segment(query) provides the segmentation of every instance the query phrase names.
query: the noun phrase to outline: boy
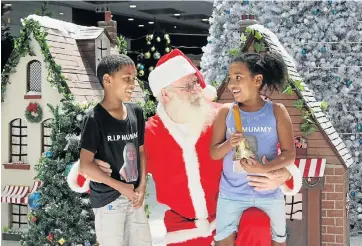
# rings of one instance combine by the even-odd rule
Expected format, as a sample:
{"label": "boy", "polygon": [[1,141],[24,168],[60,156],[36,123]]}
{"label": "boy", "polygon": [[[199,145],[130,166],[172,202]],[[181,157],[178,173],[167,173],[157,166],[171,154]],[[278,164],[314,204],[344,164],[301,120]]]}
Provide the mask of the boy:
{"label": "boy", "polygon": [[[152,245],[150,230],[147,218],[142,205],[144,200],[146,185],[146,173],[144,147],[144,131],[145,123],[142,110],[136,103],[125,103],[130,100],[135,86],[136,70],[133,62],[127,55],[111,55],[103,58],[97,68],[97,75],[100,83],[104,90],[104,99],[93,108],[85,118],[81,135],[80,172],[99,182],[90,182],[90,200],[95,216],[95,227],[97,239],[101,246],[148,246]],[[92,161],[97,158],[110,164],[112,171],[110,175],[106,174]]]}

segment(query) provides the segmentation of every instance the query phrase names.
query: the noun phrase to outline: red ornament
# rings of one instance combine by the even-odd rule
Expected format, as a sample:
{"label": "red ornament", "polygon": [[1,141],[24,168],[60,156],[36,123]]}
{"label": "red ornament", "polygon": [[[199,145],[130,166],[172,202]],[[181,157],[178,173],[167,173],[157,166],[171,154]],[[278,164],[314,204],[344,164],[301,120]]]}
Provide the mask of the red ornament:
{"label": "red ornament", "polygon": [[37,217],[33,216],[31,219],[31,220],[34,224],[38,219]]}
{"label": "red ornament", "polygon": [[48,241],[49,240],[51,243],[54,239],[54,234],[52,233],[48,233],[50,234],[46,237]]}
{"label": "red ornament", "polygon": [[37,113],[37,110],[38,104],[34,103],[30,103],[27,108],[28,113],[29,112],[32,112]]}

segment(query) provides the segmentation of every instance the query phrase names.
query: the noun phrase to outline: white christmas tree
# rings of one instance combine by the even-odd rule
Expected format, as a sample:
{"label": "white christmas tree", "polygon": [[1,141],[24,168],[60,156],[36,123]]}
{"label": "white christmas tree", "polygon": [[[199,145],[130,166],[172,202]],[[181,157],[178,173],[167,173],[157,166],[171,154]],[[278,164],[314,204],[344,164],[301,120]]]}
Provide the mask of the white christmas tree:
{"label": "white christmas tree", "polygon": [[318,101],[324,101],[328,103],[327,114],[353,156],[355,161],[350,170],[350,218],[351,232],[362,231],[362,141],[362,5],[362,1],[244,1],[215,0],[213,12],[210,22],[211,26],[207,44],[203,49],[204,54],[201,61],[201,67],[207,81],[219,86],[226,75],[228,65],[233,57],[234,50],[239,48],[244,40],[239,28],[244,23],[242,15],[254,15],[257,21],[276,34],[278,38],[288,52],[296,61],[298,71],[304,79],[309,88],[313,90]]}

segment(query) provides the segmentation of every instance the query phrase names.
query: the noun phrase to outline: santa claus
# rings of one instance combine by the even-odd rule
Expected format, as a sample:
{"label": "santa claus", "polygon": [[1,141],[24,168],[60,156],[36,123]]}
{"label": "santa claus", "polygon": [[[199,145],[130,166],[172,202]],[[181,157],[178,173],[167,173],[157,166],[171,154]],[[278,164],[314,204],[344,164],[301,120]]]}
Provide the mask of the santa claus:
{"label": "santa claus", "polygon": [[[150,118],[146,124],[145,135],[145,149],[147,160],[146,167],[155,182],[157,201],[169,207],[164,216],[164,223],[167,230],[165,237],[165,244],[175,246],[208,246],[213,244],[213,237],[215,229],[216,206],[223,160],[212,160],[209,153],[212,134],[212,125],[214,117],[220,105],[212,102],[216,95],[215,88],[205,84],[202,74],[182,52],[176,49],[159,60],[155,69],[150,73],[149,82],[153,94],[159,101],[156,115]],[[265,213],[253,208],[245,211],[241,219],[236,245],[261,246],[271,245],[271,237],[269,220]],[[284,193],[290,195],[296,194],[301,186],[301,176],[296,166],[292,164],[286,168],[270,173],[265,177],[252,177],[251,184],[258,189],[273,189],[280,186]],[[83,183],[82,177],[77,179],[78,171],[76,165],[69,174],[68,182],[73,190],[80,192],[87,189],[88,179],[81,188],[79,182]],[[95,161],[107,172],[107,163]],[[290,178],[290,186],[284,183]]]}

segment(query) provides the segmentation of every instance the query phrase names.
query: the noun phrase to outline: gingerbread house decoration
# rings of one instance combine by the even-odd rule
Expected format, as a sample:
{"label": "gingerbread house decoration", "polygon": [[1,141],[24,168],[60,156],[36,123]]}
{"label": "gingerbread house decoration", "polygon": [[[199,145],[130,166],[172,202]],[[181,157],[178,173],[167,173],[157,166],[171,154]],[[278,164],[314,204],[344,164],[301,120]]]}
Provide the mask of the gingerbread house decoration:
{"label": "gingerbread house decoration", "polygon": [[[294,196],[285,196],[288,234],[287,244],[295,246],[334,245],[349,245],[349,229],[348,214],[346,206],[348,202],[348,167],[353,164],[353,158],[328,118],[321,109],[320,103],[316,101],[314,94],[303,81],[303,77],[297,71],[296,63],[281,44],[275,34],[261,25],[253,24],[248,29],[247,39],[240,52],[256,52],[256,46],[261,55],[266,51],[278,52],[282,55],[288,67],[291,90],[290,95],[284,93],[267,91],[263,92],[268,99],[285,105],[292,119],[296,145],[297,157],[295,162],[303,176],[303,185],[301,191]],[[218,88],[218,102],[225,103],[233,101],[232,93],[227,89],[227,85],[224,81]],[[317,131],[310,134],[303,132],[300,127],[306,122],[301,117],[306,115],[306,111],[315,116],[311,118]],[[295,106],[296,101],[303,104],[298,110]],[[258,41],[258,45],[254,45]]]}
{"label": "gingerbread house decoration", "polygon": [[[21,57],[6,80],[2,76],[2,94],[3,98],[1,116],[2,124],[1,128],[2,136],[1,142],[2,158],[1,196],[2,208],[2,228],[6,226],[13,229],[26,228],[27,224],[28,196],[39,188],[40,183],[33,180],[37,173],[34,169],[41,155],[45,154],[51,145],[50,136],[52,114],[47,104],[58,105],[65,96],[60,92],[62,89],[73,95],[75,99],[80,102],[101,101],[103,90],[96,76],[96,68],[101,58],[118,51],[114,47],[113,40],[105,28],[81,26],[43,16],[31,15],[25,19],[34,21],[39,24],[40,30],[30,32],[28,44],[30,48],[29,54]],[[59,68],[66,84],[63,88],[57,88],[56,83],[50,83],[54,71],[49,68],[49,56],[54,62],[53,67]],[[136,88],[132,101],[143,102],[143,92],[138,84]],[[28,121],[24,112],[31,112],[38,116],[40,107],[43,115],[35,122]],[[26,48],[25,38],[17,44]],[[47,34],[41,44],[38,40],[45,33]],[[30,29],[24,21],[24,32]]]}

